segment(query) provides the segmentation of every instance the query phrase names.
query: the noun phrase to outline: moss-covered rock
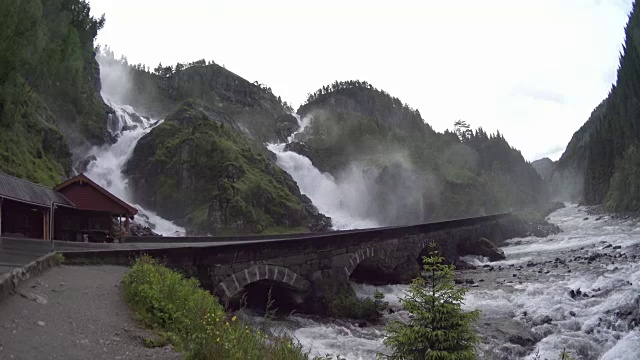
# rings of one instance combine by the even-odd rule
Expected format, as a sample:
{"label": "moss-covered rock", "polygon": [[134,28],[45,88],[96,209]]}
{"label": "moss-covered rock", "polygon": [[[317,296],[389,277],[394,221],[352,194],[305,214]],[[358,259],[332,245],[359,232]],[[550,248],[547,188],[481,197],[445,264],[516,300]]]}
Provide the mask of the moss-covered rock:
{"label": "moss-covered rock", "polygon": [[195,234],[237,234],[291,231],[316,231],[329,229],[330,219],[318,213],[307,197],[302,195],[293,179],[269,158],[267,150],[249,138],[239,125],[225,113],[198,100],[190,100],[185,102],[161,124],[140,140],[125,168],[137,201],[157,211],[161,216],[173,220]]}

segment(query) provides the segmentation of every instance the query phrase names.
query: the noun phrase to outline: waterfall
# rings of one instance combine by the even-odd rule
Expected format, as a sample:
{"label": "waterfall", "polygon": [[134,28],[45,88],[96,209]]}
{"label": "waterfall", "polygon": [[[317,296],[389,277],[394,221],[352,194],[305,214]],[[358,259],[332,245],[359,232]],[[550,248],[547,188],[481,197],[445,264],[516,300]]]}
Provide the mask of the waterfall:
{"label": "waterfall", "polygon": [[378,223],[370,219],[356,215],[359,207],[365,194],[360,193],[366,188],[352,182],[340,182],[329,174],[320,172],[307,157],[285,149],[286,145],[294,141],[297,135],[303,132],[311,120],[307,117],[301,119],[297,114],[293,114],[298,121],[299,128],[287,139],[287,143],[268,144],[267,148],[277,155],[277,164],[290,175],[297,183],[302,193],[310,198],[319,211],[332,218],[333,228],[339,230],[380,227]]}
{"label": "waterfall", "polygon": [[162,122],[153,120],[139,115],[131,106],[121,105],[111,100],[103,94],[103,98],[108,105],[116,111],[115,115],[109,115],[108,130],[119,138],[115,144],[91,148],[88,157],[94,157],[88,166],[85,175],[116,196],[129,203],[139,211],[134,222],[150,228],[157,233],[168,236],[185,236],[185,229],[176,225],[153,212],[133,202],[127,179],[122,172],[124,166],[131,156],[139,139]]}

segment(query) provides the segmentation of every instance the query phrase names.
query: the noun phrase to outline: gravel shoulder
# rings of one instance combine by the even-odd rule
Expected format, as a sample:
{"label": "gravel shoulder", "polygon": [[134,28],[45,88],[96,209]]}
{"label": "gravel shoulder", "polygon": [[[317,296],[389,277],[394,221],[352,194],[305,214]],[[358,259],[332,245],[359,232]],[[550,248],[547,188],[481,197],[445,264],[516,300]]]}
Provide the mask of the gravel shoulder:
{"label": "gravel shoulder", "polygon": [[165,359],[180,359],[184,357],[169,346],[162,348],[148,349],[143,346],[144,339],[152,337],[152,333],[140,327],[132,318],[132,313],[122,298],[119,284],[122,276],[129,268],[117,266],[59,266],[51,269],[42,275],[27,281],[20,286],[17,294],[0,303],[0,359],[93,359],[138,359],[142,358]]}

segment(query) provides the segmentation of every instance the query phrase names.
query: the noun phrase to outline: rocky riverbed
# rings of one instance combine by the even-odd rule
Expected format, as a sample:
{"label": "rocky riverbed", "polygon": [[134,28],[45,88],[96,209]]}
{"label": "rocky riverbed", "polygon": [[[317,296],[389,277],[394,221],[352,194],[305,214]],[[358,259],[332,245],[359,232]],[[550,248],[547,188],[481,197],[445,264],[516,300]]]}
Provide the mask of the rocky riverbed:
{"label": "rocky riverbed", "polygon": [[[640,356],[640,237],[640,226],[637,220],[613,218],[604,214],[590,215],[587,208],[572,205],[551,214],[549,220],[563,231],[544,238],[530,237],[508,240],[503,248],[507,260],[489,263],[486,259],[474,257],[466,258],[476,269],[457,271],[457,283],[468,288],[465,308],[482,310],[482,316],[477,326],[483,340],[479,347],[481,359],[532,359],[537,350],[541,359],[556,359],[563,349],[570,351],[576,359],[637,360]],[[272,324],[293,334],[316,355],[339,354],[350,360],[374,359],[377,352],[389,352],[382,343],[384,336],[384,324],[363,326],[357,322],[328,320],[305,316],[292,316]],[[384,316],[384,322],[409,316],[401,309],[401,301],[406,285],[375,286],[352,284],[359,296],[372,296],[375,290],[383,292],[393,311]]]}

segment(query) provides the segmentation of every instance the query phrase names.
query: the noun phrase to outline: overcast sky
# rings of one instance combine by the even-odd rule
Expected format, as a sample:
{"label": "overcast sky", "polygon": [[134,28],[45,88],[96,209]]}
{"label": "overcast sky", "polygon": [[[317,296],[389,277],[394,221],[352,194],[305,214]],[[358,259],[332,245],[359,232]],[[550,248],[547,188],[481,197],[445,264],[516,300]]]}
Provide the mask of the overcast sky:
{"label": "overcast sky", "polygon": [[98,36],[98,43],[109,45],[117,56],[126,55],[130,63],[144,63],[154,68],[160,61],[165,65],[202,59],[212,60],[250,81],[258,81],[271,87],[274,93],[297,107],[306,99],[306,94],[336,80],[366,80],[419,110],[425,120],[439,131],[451,128],[454,120],[461,119],[492,132],[498,130],[530,161],[546,156],[557,160],[573,134],[587,119],[592,110],[605,97],[614,81],[631,0],[462,0],[378,1],[332,0],[314,1],[288,0],[236,0],[230,1],[196,0],[165,1],[149,0],[90,0],[93,14],[106,14],[106,25]]}

